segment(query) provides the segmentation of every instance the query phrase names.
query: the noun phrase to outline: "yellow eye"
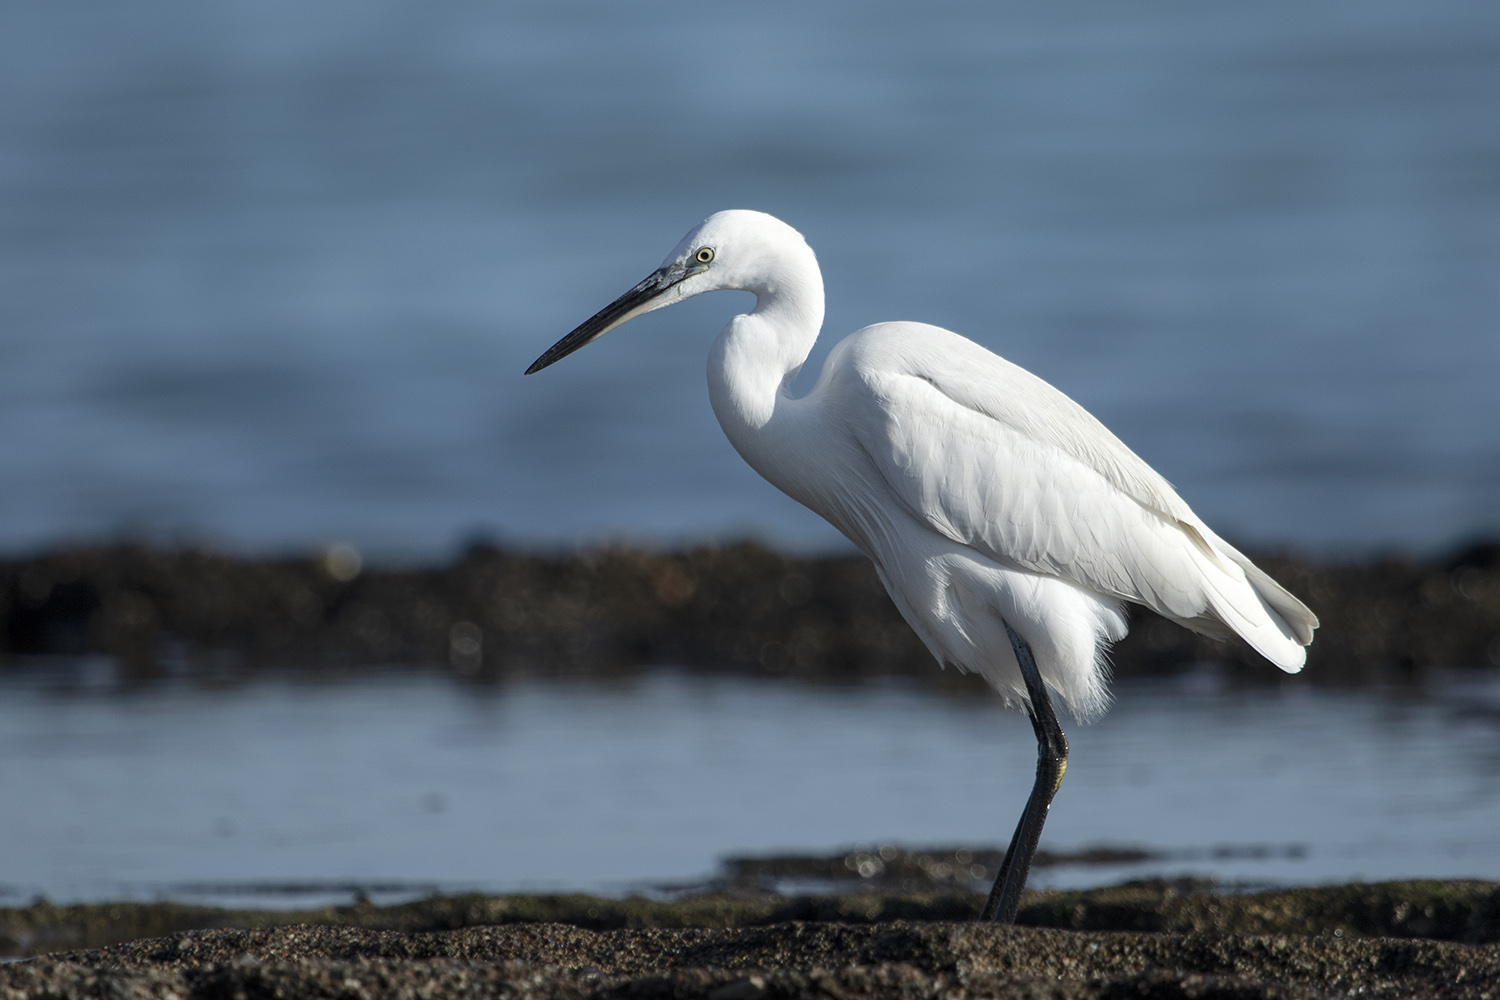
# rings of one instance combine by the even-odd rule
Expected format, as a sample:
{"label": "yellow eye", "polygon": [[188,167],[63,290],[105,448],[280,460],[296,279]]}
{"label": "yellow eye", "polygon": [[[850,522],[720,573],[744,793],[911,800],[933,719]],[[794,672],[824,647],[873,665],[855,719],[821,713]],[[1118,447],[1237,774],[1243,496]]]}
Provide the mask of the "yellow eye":
{"label": "yellow eye", "polygon": [[714,259],[715,251],[710,247],[705,246],[699,249],[694,256],[697,262],[701,264],[708,264]]}

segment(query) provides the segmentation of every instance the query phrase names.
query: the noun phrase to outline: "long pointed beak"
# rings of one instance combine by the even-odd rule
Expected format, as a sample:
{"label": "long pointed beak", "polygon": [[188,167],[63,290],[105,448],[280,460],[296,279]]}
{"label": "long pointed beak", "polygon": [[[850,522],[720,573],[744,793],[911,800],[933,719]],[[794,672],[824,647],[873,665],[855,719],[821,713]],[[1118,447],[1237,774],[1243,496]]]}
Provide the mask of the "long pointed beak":
{"label": "long pointed beak", "polygon": [[527,375],[540,371],[597,339],[613,329],[646,312],[668,305],[671,301],[659,301],[662,294],[695,272],[681,264],[674,264],[660,268],[561,339],[537,359],[526,371]]}

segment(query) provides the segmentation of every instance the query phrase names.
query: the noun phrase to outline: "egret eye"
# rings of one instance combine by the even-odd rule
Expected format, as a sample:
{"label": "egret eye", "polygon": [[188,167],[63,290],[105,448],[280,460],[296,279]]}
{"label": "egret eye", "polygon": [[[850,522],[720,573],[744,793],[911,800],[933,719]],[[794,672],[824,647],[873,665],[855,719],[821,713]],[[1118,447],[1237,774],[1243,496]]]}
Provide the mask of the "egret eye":
{"label": "egret eye", "polygon": [[714,259],[715,255],[713,248],[705,246],[701,248],[695,253],[694,257],[697,262],[701,264],[708,264]]}

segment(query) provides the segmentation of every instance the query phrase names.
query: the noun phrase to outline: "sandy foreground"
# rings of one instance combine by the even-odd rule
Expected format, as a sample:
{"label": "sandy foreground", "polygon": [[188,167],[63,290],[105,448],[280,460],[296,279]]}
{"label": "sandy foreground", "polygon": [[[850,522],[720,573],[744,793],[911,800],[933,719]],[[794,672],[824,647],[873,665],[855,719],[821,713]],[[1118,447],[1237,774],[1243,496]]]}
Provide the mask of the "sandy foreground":
{"label": "sandy foreground", "polygon": [[719,893],[666,902],[571,896],[449,897],[390,907],[362,905],[305,912],[237,911],[155,904],[54,907],[44,903],[0,912],[0,947],[31,959],[0,966],[0,1000],[341,998],[664,998],[738,1000],[893,998],[931,1000],[1025,997],[1500,997],[1500,884],[1481,882],[1410,882],[1222,895],[1179,883],[1147,882],[1089,892],[1028,893],[1020,927],[993,927],[968,921],[980,898],[971,894],[862,893],[814,897]]}

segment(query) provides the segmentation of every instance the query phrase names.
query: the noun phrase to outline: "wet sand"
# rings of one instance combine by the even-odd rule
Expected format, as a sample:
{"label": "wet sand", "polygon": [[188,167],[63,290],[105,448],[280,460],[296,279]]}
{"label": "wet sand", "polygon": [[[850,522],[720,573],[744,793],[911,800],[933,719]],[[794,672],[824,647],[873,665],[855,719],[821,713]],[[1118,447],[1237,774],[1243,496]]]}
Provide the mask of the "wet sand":
{"label": "wet sand", "polygon": [[[979,685],[938,669],[901,619],[863,557],[797,558],[746,544],[665,553],[615,547],[549,556],[477,545],[449,566],[413,569],[362,568],[348,551],[306,558],[248,559],[201,551],[166,551],[134,546],[79,548],[0,562],[0,654],[103,654],[116,657],[133,677],[175,671],[434,663],[481,681],[534,673],[604,673],[660,664],[818,679],[906,674],[936,685]],[[1275,553],[1252,553],[1262,565],[1314,608],[1323,620],[1304,677],[1320,685],[1401,681],[1433,669],[1500,666],[1500,543],[1488,542],[1430,559],[1379,559],[1350,565],[1321,565]],[[1116,646],[1111,658],[1120,677],[1170,672],[1188,664],[1211,663],[1232,677],[1275,678],[1243,643],[1207,640],[1143,611],[1136,611],[1130,637]]]}
{"label": "wet sand", "polygon": [[[668,902],[537,896],[439,898],[397,907],[356,906],[306,913],[193,909],[162,904],[58,908],[42,905],[0,912],[0,935],[40,958],[0,967],[0,998],[235,998],[662,997],[731,1000],[1017,997],[1500,997],[1500,886],[1489,882],[1422,882],[1336,887],[1226,896],[1175,883],[1152,882],[1088,892],[1027,894],[1020,927],[999,928],[967,922],[981,898],[974,894],[854,894],[799,898],[721,893]],[[90,950],[61,951],[138,931],[155,935]]]}

